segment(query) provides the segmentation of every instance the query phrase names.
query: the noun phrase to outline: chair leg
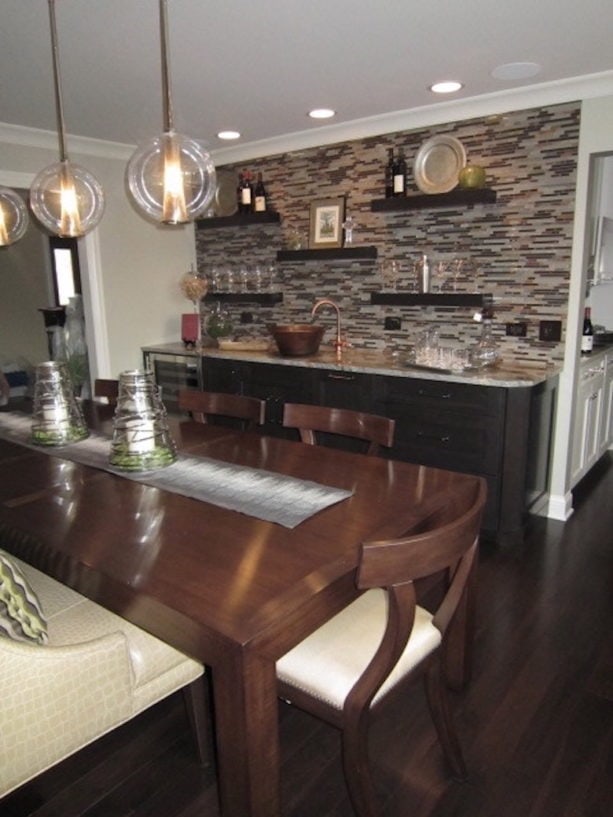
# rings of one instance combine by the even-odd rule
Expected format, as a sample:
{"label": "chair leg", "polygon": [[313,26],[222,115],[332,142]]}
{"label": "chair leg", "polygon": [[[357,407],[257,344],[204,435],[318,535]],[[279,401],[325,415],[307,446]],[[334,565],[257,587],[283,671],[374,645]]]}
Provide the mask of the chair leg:
{"label": "chair leg", "polygon": [[211,765],[213,761],[213,749],[210,722],[210,700],[207,675],[197,679],[182,689],[183,697],[190,726],[199,762],[202,767]]}
{"label": "chair leg", "polygon": [[345,779],[352,804],[357,817],[379,817],[379,812],[376,795],[372,779],[368,755],[368,726],[364,717],[356,726],[345,726],[342,731],[342,756]]}
{"label": "chair leg", "polygon": [[463,781],[467,779],[467,772],[460,744],[453,723],[450,712],[447,691],[443,682],[440,662],[437,660],[432,663],[424,675],[426,693],[431,714],[446,759],[456,779]]}

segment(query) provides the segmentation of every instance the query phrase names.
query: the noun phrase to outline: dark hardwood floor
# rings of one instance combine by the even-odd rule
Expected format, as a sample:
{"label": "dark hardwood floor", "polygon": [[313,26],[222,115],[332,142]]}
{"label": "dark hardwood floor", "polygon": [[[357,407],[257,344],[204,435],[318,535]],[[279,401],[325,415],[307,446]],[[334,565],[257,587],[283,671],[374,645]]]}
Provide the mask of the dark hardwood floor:
{"label": "dark hardwood floor", "polygon": [[[608,455],[576,491],[576,511],[567,524],[531,517],[523,544],[504,549],[482,544],[479,584],[478,623],[473,680],[465,691],[453,695],[455,717],[471,775],[465,784],[454,783],[447,775],[419,685],[380,717],[372,730],[372,756],[385,817],[610,817],[613,813],[613,462]],[[200,769],[195,762],[180,696],[174,696],[1,801],[0,816],[14,817],[219,817],[214,771]],[[343,784],[337,732],[314,719],[280,703],[284,817],[354,817]]]}

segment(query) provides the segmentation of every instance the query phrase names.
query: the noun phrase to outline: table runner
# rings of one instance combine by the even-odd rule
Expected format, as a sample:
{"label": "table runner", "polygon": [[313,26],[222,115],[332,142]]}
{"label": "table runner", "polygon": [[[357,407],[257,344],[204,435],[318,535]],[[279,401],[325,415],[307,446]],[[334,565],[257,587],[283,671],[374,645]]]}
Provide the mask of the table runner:
{"label": "table runner", "polygon": [[333,487],[260,469],[226,463],[209,458],[180,454],[176,462],[160,470],[131,473],[115,468],[109,464],[110,438],[91,431],[87,439],[66,445],[49,447],[34,445],[31,441],[31,417],[4,411],[0,416],[0,436],[39,451],[112,473],[128,479],[246,514],[267,521],[274,522],[291,529],[318,512],[351,496],[353,491]]}

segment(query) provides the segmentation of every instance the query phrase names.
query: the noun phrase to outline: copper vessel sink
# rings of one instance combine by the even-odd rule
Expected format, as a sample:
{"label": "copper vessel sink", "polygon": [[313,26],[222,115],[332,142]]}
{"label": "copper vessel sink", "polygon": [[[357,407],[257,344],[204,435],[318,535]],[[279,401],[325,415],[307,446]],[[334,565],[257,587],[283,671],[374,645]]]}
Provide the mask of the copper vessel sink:
{"label": "copper vessel sink", "polygon": [[325,326],[310,324],[286,324],[269,326],[269,331],[275,340],[281,356],[305,356],[317,353],[325,330]]}

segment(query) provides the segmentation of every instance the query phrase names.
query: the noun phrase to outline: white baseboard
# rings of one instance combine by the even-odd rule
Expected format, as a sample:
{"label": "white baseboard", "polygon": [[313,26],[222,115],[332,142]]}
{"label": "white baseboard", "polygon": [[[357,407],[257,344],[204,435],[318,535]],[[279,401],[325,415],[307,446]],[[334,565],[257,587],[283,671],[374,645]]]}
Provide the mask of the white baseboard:
{"label": "white baseboard", "polygon": [[568,492],[566,495],[557,495],[553,494],[549,495],[548,503],[545,515],[547,518],[565,521],[573,514],[572,499],[572,493]]}

